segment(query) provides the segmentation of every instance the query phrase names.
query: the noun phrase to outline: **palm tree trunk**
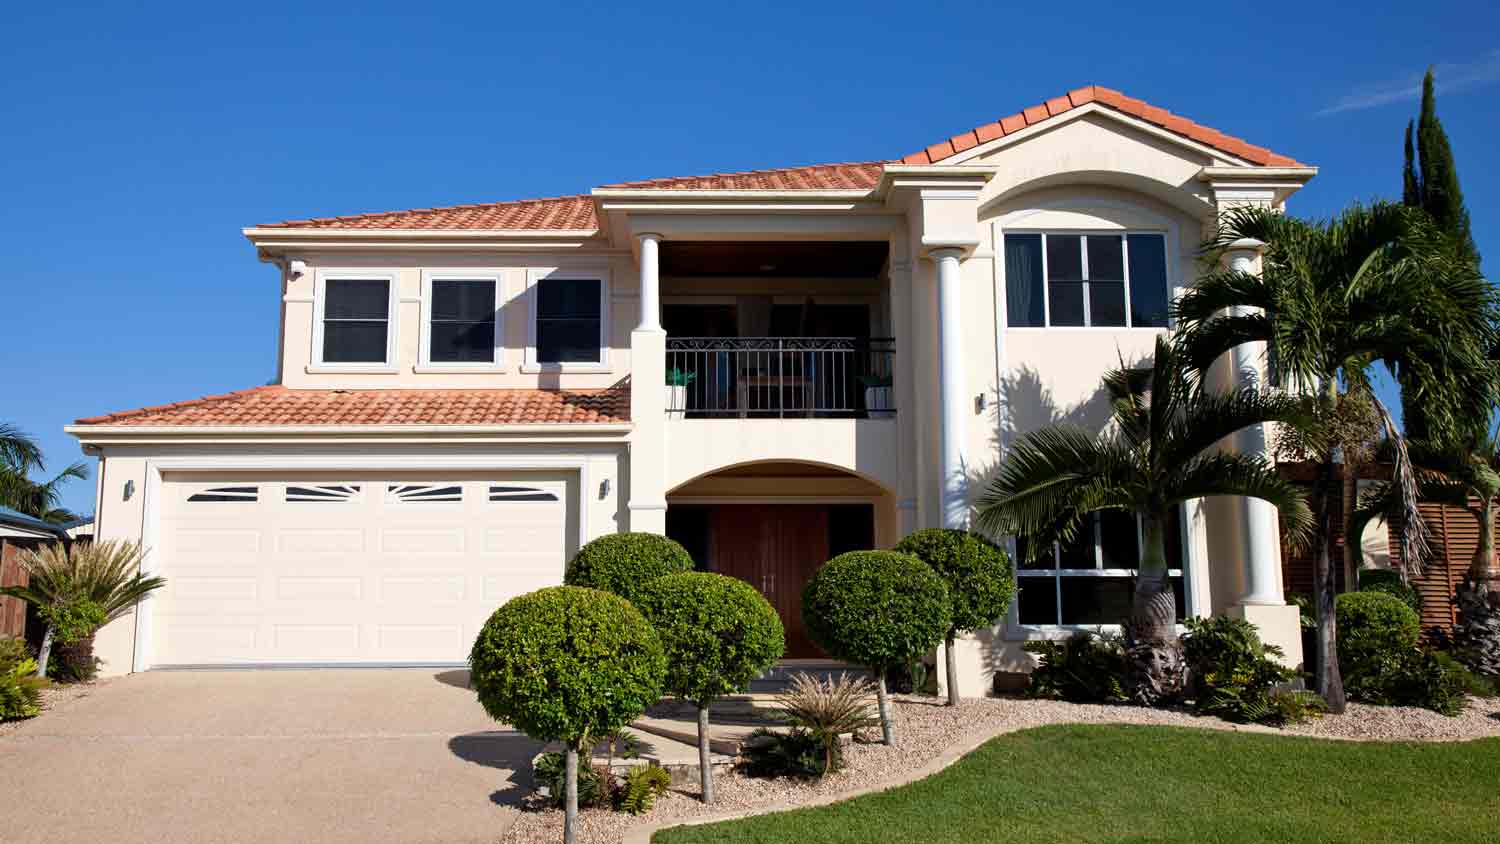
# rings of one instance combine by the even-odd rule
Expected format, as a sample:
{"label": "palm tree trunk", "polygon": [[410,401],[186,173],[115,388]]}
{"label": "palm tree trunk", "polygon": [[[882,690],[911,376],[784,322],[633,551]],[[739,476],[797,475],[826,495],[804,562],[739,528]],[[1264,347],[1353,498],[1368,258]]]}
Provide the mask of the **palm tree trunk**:
{"label": "palm tree trunk", "polygon": [[1472,587],[1484,592],[1494,591],[1500,584],[1500,571],[1496,568],[1494,542],[1494,497],[1487,497],[1482,501],[1478,517],[1478,544],[1472,560],[1469,575]]}
{"label": "palm tree trunk", "polygon": [[945,658],[948,706],[956,707],[959,703],[959,696],[957,680],[956,635],[954,631],[950,630],[947,635],[945,642]]}
{"label": "palm tree trunk", "polygon": [[1349,535],[1349,529],[1353,523],[1358,494],[1358,466],[1350,462],[1346,454],[1344,463],[1341,490],[1341,521],[1344,537],[1342,555],[1343,576],[1346,591],[1358,590],[1358,570],[1362,557],[1362,537]]}
{"label": "palm tree trunk", "polygon": [[885,673],[884,669],[874,669],[876,684],[878,711],[881,723],[883,743],[891,747],[894,743],[894,731],[890,715],[890,710]]}
{"label": "palm tree trunk", "polygon": [[575,844],[578,809],[578,776],[579,754],[577,743],[570,742],[565,754],[565,811],[564,844]]}
{"label": "palm tree trunk", "polygon": [[39,677],[46,677],[46,673],[52,647],[55,629],[54,626],[49,624],[46,628],[43,637],[39,650],[37,661],[38,668],[36,674]]}
{"label": "palm tree trunk", "polygon": [[1144,544],[1127,632],[1127,692],[1134,702],[1144,705],[1153,705],[1176,697],[1185,685],[1185,667],[1177,634],[1175,599],[1165,555],[1165,533],[1166,515],[1162,513],[1143,514]]}
{"label": "palm tree trunk", "polygon": [[697,711],[698,743],[698,751],[700,766],[700,777],[702,800],[705,804],[711,804],[715,802],[714,786],[710,758],[709,731],[709,708],[706,704],[699,707]]}
{"label": "palm tree trunk", "polygon": [[1320,461],[1314,495],[1317,553],[1314,570],[1314,599],[1318,626],[1317,635],[1315,687],[1327,703],[1331,713],[1340,714],[1346,709],[1346,700],[1338,664],[1335,611],[1336,579],[1331,557],[1332,533],[1332,505],[1330,493],[1332,485],[1333,462],[1330,455]]}

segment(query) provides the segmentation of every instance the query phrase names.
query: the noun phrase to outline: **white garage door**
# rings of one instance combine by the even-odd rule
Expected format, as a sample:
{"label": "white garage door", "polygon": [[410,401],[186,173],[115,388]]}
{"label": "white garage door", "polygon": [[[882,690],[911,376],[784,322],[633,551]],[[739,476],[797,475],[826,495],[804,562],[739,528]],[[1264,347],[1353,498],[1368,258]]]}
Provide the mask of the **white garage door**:
{"label": "white garage door", "polygon": [[573,485],[563,473],[414,474],[167,476],[163,484],[157,567],[168,583],[151,603],[150,652],[155,666],[298,663],[451,663],[464,661],[480,626],[493,610],[515,595],[560,583],[578,529],[571,521]]}

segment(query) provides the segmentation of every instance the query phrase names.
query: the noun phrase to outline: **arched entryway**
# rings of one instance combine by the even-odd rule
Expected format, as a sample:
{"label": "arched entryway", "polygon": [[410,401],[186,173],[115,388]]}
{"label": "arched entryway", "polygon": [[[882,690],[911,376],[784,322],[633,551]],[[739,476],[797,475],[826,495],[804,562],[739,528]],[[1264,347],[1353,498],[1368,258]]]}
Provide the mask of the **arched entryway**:
{"label": "arched entryway", "polygon": [[801,618],[801,593],[807,581],[824,561],[841,552],[888,546],[893,541],[895,512],[893,499],[880,485],[840,469],[803,462],[767,461],[728,467],[697,478],[668,493],[667,534],[684,545],[703,569],[737,577],[755,586],[778,611],[786,631],[787,659],[821,658],[825,656],[805,633]]}

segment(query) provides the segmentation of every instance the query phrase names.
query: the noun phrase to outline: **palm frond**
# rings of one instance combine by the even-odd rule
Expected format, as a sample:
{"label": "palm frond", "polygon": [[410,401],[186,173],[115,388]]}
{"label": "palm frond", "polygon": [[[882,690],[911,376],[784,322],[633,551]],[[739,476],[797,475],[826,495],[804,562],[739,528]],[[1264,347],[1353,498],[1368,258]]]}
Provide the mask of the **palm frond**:
{"label": "palm frond", "polygon": [[1178,503],[1192,499],[1220,496],[1239,496],[1262,499],[1278,508],[1284,540],[1294,547],[1304,547],[1311,536],[1314,523],[1303,489],[1297,484],[1282,476],[1266,458],[1260,455],[1221,452],[1196,456],[1169,474],[1165,487],[1165,497],[1168,503]]}
{"label": "palm frond", "polygon": [[31,471],[42,468],[43,462],[41,449],[31,437],[13,425],[6,423],[0,423],[0,463],[22,476]]}

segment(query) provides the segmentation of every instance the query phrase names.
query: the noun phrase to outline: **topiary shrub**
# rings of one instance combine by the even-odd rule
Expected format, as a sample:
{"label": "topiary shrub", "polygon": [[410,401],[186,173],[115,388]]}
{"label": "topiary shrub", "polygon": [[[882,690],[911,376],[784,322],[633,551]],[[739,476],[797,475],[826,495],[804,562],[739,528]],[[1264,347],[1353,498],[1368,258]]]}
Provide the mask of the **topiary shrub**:
{"label": "topiary shrub", "polygon": [[1013,563],[1004,550],[980,534],[958,529],[933,528],[915,531],[897,544],[894,550],[913,555],[931,567],[946,581],[953,606],[951,623],[945,639],[946,668],[949,706],[958,704],[957,662],[954,644],[957,635],[993,625],[1004,616],[1015,594]]}
{"label": "topiary shrub", "polygon": [[577,776],[579,751],[588,747],[592,739],[616,732],[660,698],[667,665],[659,636],[639,611],[625,599],[599,590],[564,586],[543,589],[512,599],[493,613],[481,630],[470,653],[471,682],[487,714],[540,740],[565,742],[566,838],[573,838],[578,803]]}
{"label": "topiary shrub", "polygon": [[709,706],[718,697],[747,690],[750,681],[772,667],[785,651],[783,627],[777,612],[753,586],[736,578],[705,572],[670,574],[653,579],[638,590],[635,603],[658,632],[668,661],[665,690],[697,706],[700,773],[703,802],[712,804],[714,795],[709,745]]}
{"label": "topiary shrub", "polygon": [[567,566],[564,581],[566,585],[598,589],[615,594],[634,602],[641,588],[656,577],[694,571],[695,565],[689,553],[677,542],[661,535],[646,533],[619,533],[602,536],[584,545]]}
{"label": "topiary shrub", "polygon": [[1385,688],[1417,647],[1420,636],[1420,620],[1416,613],[1397,598],[1385,592],[1354,592],[1339,594],[1335,602],[1339,667],[1349,697],[1370,702],[1385,702]]}
{"label": "topiary shrub", "polygon": [[1420,593],[1413,587],[1402,580],[1398,572],[1388,569],[1362,569],[1358,575],[1358,584],[1360,592],[1384,592],[1394,596],[1420,615],[1421,611],[1421,602]]}
{"label": "topiary shrub", "polygon": [[856,551],[842,554],[824,564],[804,588],[802,615],[808,633],[832,657],[870,667],[876,676],[879,709],[885,744],[893,744],[894,738],[884,677],[887,668],[905,664],[938,645],[952,624],[952,605],[946,583],[933,569],[914,556],[894,551]]}

